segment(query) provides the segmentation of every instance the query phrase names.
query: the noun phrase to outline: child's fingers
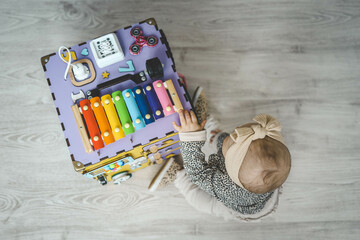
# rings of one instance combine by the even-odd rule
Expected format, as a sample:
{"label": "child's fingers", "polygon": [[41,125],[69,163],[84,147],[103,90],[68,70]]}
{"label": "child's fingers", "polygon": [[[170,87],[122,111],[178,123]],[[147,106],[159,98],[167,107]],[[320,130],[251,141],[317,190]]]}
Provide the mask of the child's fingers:
{"label": "child's fingers", "polygon": [[173,126],[176,131],[180,132],[181,128],[181,126],[179,126],[175,123],[177,122],[172,122]]}
{"label": "child's fingers", "polygon": [[187,123],[191,123],[191,120],[189,112],[186,110],[184,110],[184,115],[186,122]]}
{"label": "child's fingers", "polygon": [[181,125],[185,125],[186,123],[186,121],[184,117],[184,112],[185,111],[181,110],[179,112],[180,121]]}
{"label": "child's fingers", "polygon": [[197,123],[197,119],[195,114],[191,109],[190,114],[191,120],[193,123]]}
{"label": "child's fingers", "polygon": [[209,133],[213,134],[216,134],[220,132],[222,130],[217,129],[215,130],[213,130]]}
{"label": "child's fingers", "polygon": [[203,130],[205,125],[206,124],[207,120],[203,120],[201,124],[200,125]]}

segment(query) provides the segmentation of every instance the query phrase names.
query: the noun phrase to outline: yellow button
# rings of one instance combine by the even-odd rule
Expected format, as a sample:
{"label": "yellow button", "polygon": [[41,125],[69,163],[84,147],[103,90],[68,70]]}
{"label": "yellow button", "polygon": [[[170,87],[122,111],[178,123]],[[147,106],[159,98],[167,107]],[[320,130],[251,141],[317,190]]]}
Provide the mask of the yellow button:
{"label": "yellow button", "polygon": [[152,90],[151,89],[151,86],[147,86],[146,89],[148,91]]}
{"label": "yellow button", "polygon": [[105,99],[104,103],[105,101],[105,104],[109,104],[110,100],[109,102],[109,99]]}
{"label": "yellow button", "polygon": [[127,122],[124,126],[126,127],[124,128],[129,128],[130,126],[129,122],[128,124]]}
{"label": "yellow button", "polygon": [[95,102],[94,105],[95,107],[99,107],[99,103],[97,102]]}
{"label": "yellow button", "polygon": [[119,95],[118,97],[117,95],[115,98],[116,101],[119,101],[120,99]]}
{"label": "yellow button", "polygon": [[126,92],[125,95],[128,99],[130,97],[130,93],[128,92]]}
{"label": "yellow button", "polygon": [[94,141],[98,141],[99,139],[98,135],[97,137],[96,135],[93,139]]}
{"label": "yellow button", "polygon": [[146,114],[145,117],[146,119],[150,119],[151,115],[150,117],[150,114]]}
{"label": "yellow button", "polygon": [[109,136],[109,132],[105,131],[107,132],[104,132],[104,135],[105,137]]}
{"label": "yellow button", "polygon": [[159,87],[159,88],[163,85],[160,83],[161,82],[157,83],[157,87]]}
{"label": "yellow button", "polygon": [[114,130],[115,132],[119,132],[120,130],[117,126]]}
{"label": "yellow button", "polygon": [[166,109],[167,111],[171,111],[171,107],[169,106],[167,106]]}
{"label": "yellow button", "polygon": [[140,94],[141,92],[140,88],[139,90],[138,88],[136,91],[136,94]]}
{"label": "yellow button", "polygon": [[88,110],[88,106],[86,104],[83,108],[83,110],[87,111]]}
{"label": "yellow button", "polygon": [[140,124],[141,120],[139,119],[137,119],[134,121],[138,124]]}
{"label": "yellow button", "polygon": [[161,111],[159,110],[158,110],[154,113],[158,116],[161,115]]}

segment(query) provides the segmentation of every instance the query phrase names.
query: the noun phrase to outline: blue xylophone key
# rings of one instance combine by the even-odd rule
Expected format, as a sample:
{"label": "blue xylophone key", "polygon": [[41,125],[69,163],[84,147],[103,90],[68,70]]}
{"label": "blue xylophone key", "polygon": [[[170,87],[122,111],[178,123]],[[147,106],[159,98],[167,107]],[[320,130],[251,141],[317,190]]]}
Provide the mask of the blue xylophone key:
{"label": "blue xylophone key", "polygon": [[153,116],[152,113],[151,109],[143,91],[142,87],[138,86],[132,89],[138,106],[146,124],[149,124],[155,121]]}
{"label": "blue xylophone key", "polygon": [[136,130],[138,130],[145,127],[144,119],[142,117],[139,109],[137,105],[131,89],[127,89],[123,91],[122,90],[122,94],[131,117]]}
{"label": "blue xylophone key", "polygon": [[159,119],[164,117],[164,114],[162,110],[162,107],[154,89],[153,88],[152,84],[151,83],[144,86],[144,87],[147,99],[154,115],[155,119]]}

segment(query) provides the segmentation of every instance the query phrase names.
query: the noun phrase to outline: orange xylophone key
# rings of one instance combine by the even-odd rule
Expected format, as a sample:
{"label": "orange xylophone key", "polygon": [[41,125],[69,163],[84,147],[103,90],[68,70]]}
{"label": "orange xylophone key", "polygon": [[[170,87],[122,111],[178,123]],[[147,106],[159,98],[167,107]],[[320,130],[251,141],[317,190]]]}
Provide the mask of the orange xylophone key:
{"label": "orange xylophone key", "polygon": [[88,99],[84,99],[79,102],[87,127],[89,133],[95,150],[97,150],[104,147],[104,144],[101,138],[100,131],[96,122],[96,120],[93,112],[91,108],[90,102]]}
{"label": "orange xylophone key", "polygon": [[114,142],[115,140],[108,121],[104,110],[99,97],[95,97],[90,100],[90,101],[93,110],[98,124],[104,140],[105,144],[107,145]]}

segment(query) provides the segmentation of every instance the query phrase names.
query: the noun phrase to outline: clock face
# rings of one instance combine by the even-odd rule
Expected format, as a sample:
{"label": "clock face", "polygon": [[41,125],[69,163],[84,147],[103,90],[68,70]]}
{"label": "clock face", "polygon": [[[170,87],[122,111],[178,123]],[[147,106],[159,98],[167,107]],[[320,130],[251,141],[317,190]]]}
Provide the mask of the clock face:
{"label": "clock face", "polygon": [[123,60],[125,59],[123,52],[117,37],[114,33],[111,33],[98,38],[91,41],[90,46],[94,56],[96,62],[99,67],[102,68]]}

